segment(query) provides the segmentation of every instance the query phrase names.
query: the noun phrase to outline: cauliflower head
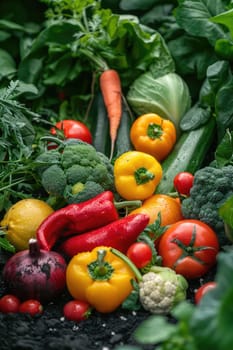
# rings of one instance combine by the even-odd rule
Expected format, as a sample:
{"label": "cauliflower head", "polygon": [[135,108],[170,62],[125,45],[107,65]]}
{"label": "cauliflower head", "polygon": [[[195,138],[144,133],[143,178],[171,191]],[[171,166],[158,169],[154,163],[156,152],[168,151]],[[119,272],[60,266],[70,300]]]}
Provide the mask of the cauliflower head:
{"label": "cauliflower head", "polygon": [[178,274],[173,270],[167,267],[153,266],[150,271],[142,275],[142,279],[139,283],[139,296],[141,304],[143,308],[153,314],[168,314],[176,304],[185,299],[186,299],[186,292],[188,287],[188,283],[183,276]]}

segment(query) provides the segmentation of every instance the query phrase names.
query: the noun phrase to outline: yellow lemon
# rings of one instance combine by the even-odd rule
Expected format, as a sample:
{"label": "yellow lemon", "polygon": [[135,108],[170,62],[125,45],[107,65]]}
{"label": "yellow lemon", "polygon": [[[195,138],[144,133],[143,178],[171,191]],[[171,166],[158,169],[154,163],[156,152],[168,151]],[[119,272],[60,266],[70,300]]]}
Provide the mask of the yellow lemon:
{"label": "yellow lemon", "polygon": [[6,232],[6,237],[9,241],[14,246],[17,251],[28,249],[28,242],[30,238],[35,238],[37,229],[44,219],[54,211],[52,207],[45,202],[41,200],[32,198],[28,198],[19,201],[9,208],[2,220],[0,224],[1,228]]}

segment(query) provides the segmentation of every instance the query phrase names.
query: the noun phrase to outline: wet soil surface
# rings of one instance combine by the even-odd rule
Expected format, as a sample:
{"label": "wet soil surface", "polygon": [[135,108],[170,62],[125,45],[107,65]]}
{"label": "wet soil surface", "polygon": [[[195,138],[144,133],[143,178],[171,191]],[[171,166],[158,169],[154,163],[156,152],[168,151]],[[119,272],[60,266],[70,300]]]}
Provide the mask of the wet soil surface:
{"label": "wet soil surface", "polygon": [[[57,300],[44,306],[44,311],[42,315],[32,317],[26,314],[4,314],[0,313],[0,350],[86,350],[111,350],[120,345],[138,345],[133,338],[133,332],[150,314],[142,309],[138,311],[132,311],[124,310],[120,308],[114,312],[109,314],[101,314],[94,311],[87,320],[77,323],[65,320],[62,313],[63,306],[70,298],[69,294],[65,291],[63,295]],[[194,290],[204,281],[199,279],[189,283],[188,298],[193,301]],[[0,279],[0,297],[7,293],[2,279]],[[0,250],[0,274],[5,262],[5,256]],[[155,345],[143,346],[143,350],[150,350],[155,349]],[[213,276],[209,275],[204,280],[210,280]],[[170,322],[175,322],[171,318]]]}

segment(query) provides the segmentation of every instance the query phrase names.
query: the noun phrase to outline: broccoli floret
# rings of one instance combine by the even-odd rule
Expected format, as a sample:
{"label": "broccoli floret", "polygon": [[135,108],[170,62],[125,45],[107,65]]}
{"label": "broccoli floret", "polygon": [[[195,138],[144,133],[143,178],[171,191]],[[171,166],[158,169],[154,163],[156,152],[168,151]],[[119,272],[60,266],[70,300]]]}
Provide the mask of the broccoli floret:
{"label": "broccoli floret", "polygon": [[72,186],[67,186],[65,190],[64,197],[65,195],[66,200],[69,204],[74,203],[82,202],[94,197],[104,191],[103,187],[99,184],[95,182],[91,181],[88,181],[84,184],[80,182]]}
{"label": "broccoli floret", "polygon": [[90,166],[94,168],[100,161],[100,157],[98,156],[96,151],[94,147],[91,145],[86,143],[80,144],[69,144],[65,147],[63,152],[61,161],[64,168],[65,169],[69,169],[72,165],[77,164],[81,165],[85,167]]}
{"label": "broccoli floret", "polygon": [[[58,197],[63,197],[63,195],[65,188],[67,184],[66,180],[66,176],[64,172],[59,165],[55,164],[53,165],[52,165],[44,171],[41,178],[41,182],[44,188],[48,193]],[[54,174],[56,174],[56,178],[54,178]]]}
{"label": "broccoli floret", "polygon": [[218,235],[220,244],[226,243],[227,238],[225,237],[224,224],[218,213],[218,210],[223,203],[233,194],[233,165],[227,165],[220,168],[211,166],[207,166],[197,171],[194,176],[194,182],[190,192],[190,196],[186,198],[182,201],[182,211],[184,218],[198,219],[208,224],[216,233]]}
{"label": "broccoli floret", "polygon": [[87,166],[85,167],[79,164],[75,164],[66,170],[67,183],[72,185],[77,183],[78,182],[85,183],[87,179],[91,174],[93,170],[91,167]]}
{"label": "broccoli floret", "polygon": [[[81,202],[85,200],[89,199],[106,190],[115,191],[114,182],[113,167],[108,158],[99,152],[90,144],[77,140],[77,142],[73,141],[72,143],[64,143],[64,146],[53,150],[47,151],[39,156],[37,160],[38,166],[38,173],[41,177],[43,179],[42,184],[46,191],[52,196],[62,196],[68,204]],[[43,163],[41,163],[41,159],[43,159]]]}
{"label": "broccoli floret", "polygon": [[61,159],[61,155],[57,150],[51,149],[53,150],[46,151],[43,153],[42,153],[37,157],[36,162],[38,168],[38,172],[40,176],[41,176],[44,171],[52,165],[54,164],[58,164],[59,166]]}

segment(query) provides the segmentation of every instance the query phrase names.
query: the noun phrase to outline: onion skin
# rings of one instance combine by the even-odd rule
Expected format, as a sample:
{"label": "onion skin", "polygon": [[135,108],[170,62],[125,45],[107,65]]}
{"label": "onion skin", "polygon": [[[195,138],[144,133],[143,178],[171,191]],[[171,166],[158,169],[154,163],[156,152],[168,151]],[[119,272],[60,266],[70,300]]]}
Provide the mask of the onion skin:
{"label": "onion skin", "polygon": [[46,303],[51,301],[62,293],[66,285],[66,267],[67,267],[65,259],[58,253],[53,251],[47,251],[40,249],[36,239],[31,239],[29,242],[29,249],[18,252],[9,258],[3,269],[3,279],[9,292],[15,295],[21,300],[36,299],[42,303]]}

